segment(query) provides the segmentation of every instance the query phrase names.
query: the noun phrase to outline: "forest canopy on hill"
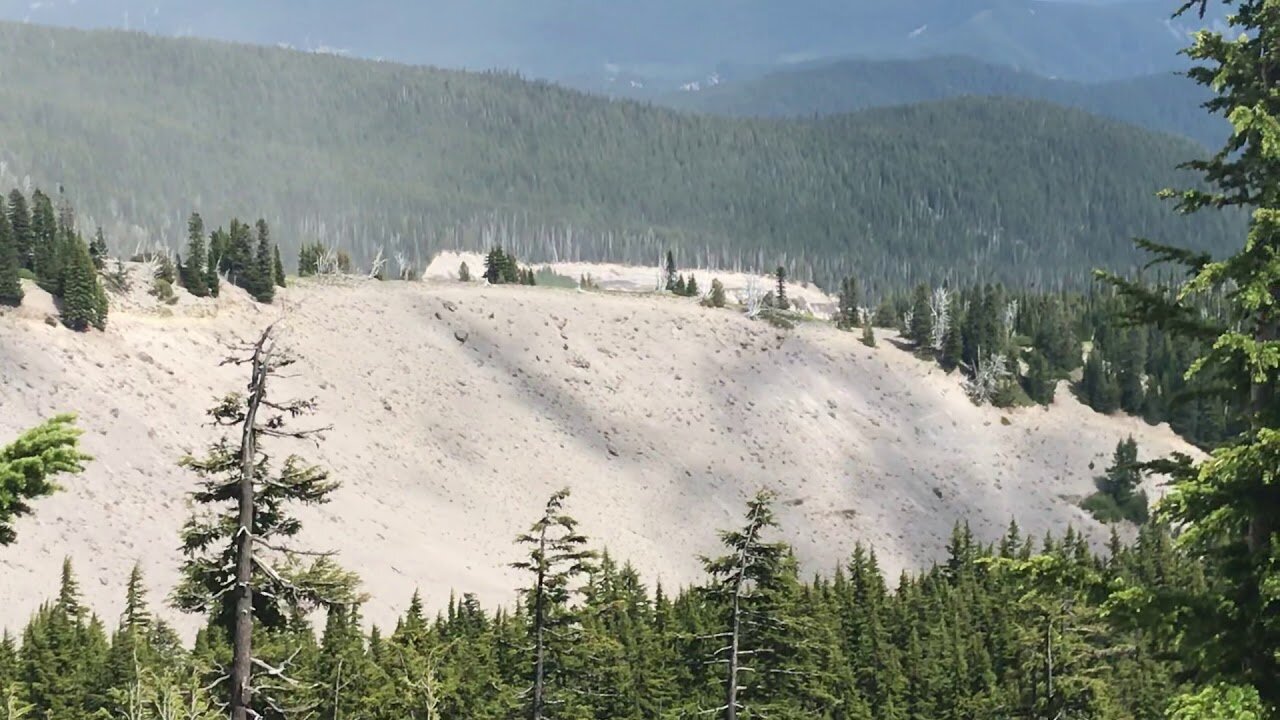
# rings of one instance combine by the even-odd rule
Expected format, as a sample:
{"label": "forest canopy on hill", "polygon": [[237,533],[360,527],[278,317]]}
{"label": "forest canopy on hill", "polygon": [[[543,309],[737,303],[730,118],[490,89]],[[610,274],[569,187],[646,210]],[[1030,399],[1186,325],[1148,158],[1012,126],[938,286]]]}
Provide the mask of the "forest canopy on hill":
{"label": "forest canopy on hill", "polygon": [[754,269],[785,265],[793,277],[831,287],[855,271],[870,284],[904,285],[918,280],[1003,281],[1053,286],[1085,284],[1093,266],[1132,271],[1142,260],[1128,239],[1148,235],[1216,251],[1244,228],[1240,216],[1180,218],[1154,196],[1161,187],[1194,182],[1172,170],[1179,161],[1205,154],[1197,145],[1036,101],[969,98],[806,121],[740,120],[686,115],[636,103],[611,101],[508,75],[452,72],[273,49],[119,32],[84,32],[0,23],[1,174],[49,186],[60,183],[84,214],[116,235],[137,224],[141,241],[181,245],[189,211],[224,217],[243,207],[261,208],[287,258],[305,241],[345,247],[360,264],[383,248],[422,260],[439,248],[486,249],[496,242],[533,262],[560,259],[654,262],[670,246],[681,250],[681,263]]}

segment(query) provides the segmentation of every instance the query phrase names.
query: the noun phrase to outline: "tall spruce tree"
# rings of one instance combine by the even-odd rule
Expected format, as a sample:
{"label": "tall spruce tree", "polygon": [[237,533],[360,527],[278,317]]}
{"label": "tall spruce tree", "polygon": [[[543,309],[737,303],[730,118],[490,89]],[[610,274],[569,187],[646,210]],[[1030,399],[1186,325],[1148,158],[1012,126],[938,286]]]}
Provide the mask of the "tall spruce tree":
{"label": "tall spruce tree", "polygon": [[791,307],[786,295],[786,271],[784,267],[780,265],[775,269],[776,291],[774,301],[774,307],[781,310],[785,310]]}
{"label": "tall spruce tree", "polygon": [[64,261],[59,255],[60,246],[57,220],[51,199],[37,188],[32,195],[31,235],[32,245],[31,253],[32,259],[31,266],[39,285],[49,292],[57,295]]}
{"label": "tall spruce tree", "polygon": [[710,712],[729,720],[734,720],[741,714],[750,718],[762,714],[776,699],[759,693],[767,675],[776,670],[779,652],[777,631],[782,623],[780,603],[788,548],[785,543],[768,541],[764,536],[776,526],[772,506],[774,495],[762,490],[748,504],[745,525],[739,530],[721,531],[720,538],[728,553],[716,558],[702,558],[703,565],[710,578],[707,593],[721,613],[719,628],[709,638],[716,647],[709,660],[711,664],[723,667],[723,704]]}
{"label": "tall spruce tree", "polygon": [[21,266],[17,242],[9,220],[8,213],[2,197],[0,200],[0,305],[16,306],[20,305],[24,296],[19,273]]}
{"label": "tall spruce tree", "polygon": [[230,394],[209,412],[215,423],[240,430],[238,443],[224,436],[211,446],[204,459],[186,458],[181,463],[202,477],[200,489],[191,494],[194,502],[209,511],[203,516],[191,518],[182,530],[182,580],[173,593],[174,604],[184,611],[205,614],[233,648],[228,702],[233,720],[244,720],[271,703],[271,697],[255,697],[250,681],[255,655],[253,648],[254,627],[286,631],[301,611],[322,607],[349,606],[358,601],[355,576],[336,565],[328,553],[308,554],[288,544],[301,531],[301,523],[287,509],[291,504],[312,505],[326,503],[337,486],[323,469],[307,465],[296,455],[287,456],[279,473],[273,472],[262,439],[315,438],[317,430],[287,430],[286,421],[314,409],[313,401],[275,401],[268,399],[269,379],[295,360],[275,345],[274,326],[268,326],[253,345],[238,349],[244,353],[227,359],[229,363],[249,366],[251,373],[247,395]]}
{"label": "tall spruce tree", "polygon": [[202,217],[197,213],[193,212],[188,220],[188,238],[186,264],[181,267],[181,278],[183,286],[195,297],[205,297],[209,295],[209,288],[207,272],[210,263],[208,250],[206,246],[204,225]]}
{"label": "tall spruce tree", "polygon": [[930,342],[933,325],[932,311],[930,305],[930,291],[928,286],[922,283],[916,286],[913,292],[911,306],[912,315],[910,325],[907,329],[909,338],[917,347],[927,348]]}
{"label": "tall spruce tree", "polygon": [[92,327],[101,330],[105,329],[108,311],[108,301],[88,249],[83,240],[77,238],[72,241],[70,255],[61,279],[62,299],[60,313],[63,324],[76,331],[85,331]]}
{"label": "tall spruce tree", "polygon": [[94,237],[89,246],[91,256],[93,260],[95,268],[100,271],[104,270],[109,254],[109,249],[102,228],[96,226]]}
{"label": "tall spruce tree", "polygon": [[840,292],[838,298],[839,305],[836,320],[837,327],[844,330],[850,330],[859,324],[858,310],[861,300],[857,279],[851,276],[842,280]]}
{"label": "tall spruce tree", "polygon": [[8,217],[13,233],[20,266],[25,269],[32,269],[33,258],[34,238],[31,214],[26,198],[22,192],[15,188],[9,193]]}
{"label": "tall spruce tree", "polygon": [[595,553],[586,547],[587,539],[577,531],[577,521],[562,510],[569,495],[569,489],[563,489],[553,494],[548,500],[541,516],[528,532],[517,536],[517,543],[528,548],[528,559],[513,563],[512,567],[530,575],[530,585],[521,592],[529,615],[529,634],[532,645],[528,665],[528,699],[524,714],[533,720],[541,720],[548,716],[548,708],[570,702],[572,682],[568,675],[569,659],[580,631],[580,615],[572,604],[575,580],[590,570]]}
{"label": "tall spruce tree", "polygon": [[[1188,75],[1216,91],[1205,107],[1228,118],[1235,131],[1214,156],[1185,164],[1204,175],[1206,187],[1163,193],[1177,202],[1177,211],[1189,214],[1208,208],[1251,212],[1248,234],[1239,250],[1224,259],[1148,241],[1138,243],[1161,261],[1183,264],[1190,278],[1175,298],[1112,274],[1102,274],[1132,302],[1137,316],[1203,348],[1189,375],[1214,375],[1231,405],[1238,408],[1245,428],[1198,462],[1181,455],[1157,466],[1173,476],[1171,491],[1157,509],[1165,520],[1185,529],[1178,541],[1204,564],[1211,579],[1204,591],[1189,598],[1185,591],[1164,595],[1176,614],[1162,613],[1162,623],[1174,618],[1185,631],[1176,638],[1202,680],[1252,685],[1273,714],[1280,705],[1280,527],[1280,486],[1275,475],[1280,463],[1280,95],[1276,70],[1280,65],[1280,9],[1273,0],[1239,0],[1226,31],[1200,30],[1186,53],[1196,64]],[[1195,300],[1215,294],[1226,303],[1222,320],[1200,314]],[[1198,9],[1202,17],[1210,0],[1187,0],[1177,14]]]}
{"label": "tall spruce tree", "polygon": [[261,217],[256,224],[257,245],[254,262],[253,277],[246,289],[261,303],[271,303],[274,299],[276,267],[274,249],[270,240],[268,224]]}
{"label": "tall spruce tree", "polygon": [[286,278],[280,254],[278,245],[273,245],[273,280],[276,287],[282,288],[286,287]]}

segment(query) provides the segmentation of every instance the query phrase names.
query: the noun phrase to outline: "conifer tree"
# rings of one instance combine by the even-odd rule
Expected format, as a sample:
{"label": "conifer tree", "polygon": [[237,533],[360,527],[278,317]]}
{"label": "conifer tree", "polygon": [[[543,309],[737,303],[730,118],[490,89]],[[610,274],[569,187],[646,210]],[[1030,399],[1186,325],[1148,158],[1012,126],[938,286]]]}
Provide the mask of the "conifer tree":
{"label": "conifer tree", "polygon": [[699,293],[699,289],[695,277],[691,274],[689,277],[685,287],[685,295],[692,297],[698,297]]}
{"label": "conifer tree", "polygon": [[260,218],[256,223],[257,245],[251,284],[245,288],[260,302],[269,304],[273,301],[275,288],[275,257],[269,235],[269,230],[266,221]]}
{"label": "conifer tree", "polygon": [[272,245],[273,259],[273,279],[276,286],[282,288],[286,287],[286,279],[284,270],[279,251],[278,245]]}
{"label": "conifer tree", "polygon": [[[1223,443],[1204,462],[1177,455],[1161,467],[1173,476],[1172,489],[1159,508],[1164,520],[1184,529],[1179,542],[1207,566],[1214,579],[1200,596],[1176,604],[1187,632],[1177,639],[1205,681],[1252,685],[1273,713],[1280,705],[1280,592],[1280,490],[1274,469],[1280,466],[1280,254],[1280,102],[1273,70],[1280,61],[1280,23],[1271,0],[1242,0],[1235,5],[1226,31],[1200,30],[1186,53],[1197,64],[1188,75],[1216,92],[1204,107],[1227,117],[1235,131],[1214,156],[1185,164],[1203,175],[1208,187],[1165,193],[1183,214],[1206,209],[1243,209],[1251,213],[1248,234],[1238,252],[1217,262],[1206,254],[1145,241],[1139,242],[1159,260],[1184,265],[1190,279],[1175,298],[1113,275],[1104,276],[1132,302],[1136,316],[1203,347],[1189,374],[1193,377],[1211,374],[1240,413],[1243,430]],[[1221,322],[1202,316],[1194,301],[1224,289],[1225,314]],[[1209,0],[1186,0],[1178,14],[1197,8],[1203,18]]]}
{"label": "conifer tree", "polygon": [[63,267],[63,259],[60,255],[60,234],[55,213],[51,199],[37,188],[32,195],[31,235],[32,241],[32,269],[40,286],[52,294],[58,295]]}
{"label": "conifer tree", "polygon": [[13,520],[32,513],[29,501],[52,494],[59,489],[52,478],[58,475],[81,473],[85,463],[93,458],[78,451],[78,442],[81,432],[74,424],[75,416],[65,414],[56,416],[22,434],[13,442],[0,448],[0,546],[11,544],[17,538],[12,525]]}
{"label": "conifer tree", "polygon": [[15,188],[9,193],[8,217],[12,230],[20,267],[26,269],[33,269],[33,251],[35,243],[34,234],[29,206],[23,193]]}
{"label": "conifer tree", "polygon": [[355,576],[335,565],[328,553],[305,554],[287,544],[301,529],[301,523],[285,509],[292,504],[312,505],[326,503],[337,486],[321,468],[306,465],[296,454],[287,457],[279,473],[273,473],[261,440],[265,438],[314,438],[317,430],[288,431],[286,421],[314,409],[313,401],[273,401],[267,398],[269,379],[294,360],[276,345],[270,325],[253,345],[239,349],[248,354],[229,358],[227,362],[251,367],[248,395],[230,394],[209,412],[217,424],[240,429],[239,443],[223,437],[211,446],[205,459],[185,458],[181,463],[203,478],[200,489],[192,494],[193,501],[210,509],[211,514],[190,519],[182,530],[183,577],[173,596],[174,604],[183,611],[209,614],[211,623],[233,646],[229,704],[233,720],[246,720],[255,706],[250,682],[255,625],[268,630],[285,630],[300,611],[321,607],[348,606],[358,601]]}
{"label": "conifer tree", "polygon": [[566,702],[563,690],[570,684],[566,674],[566,662],[578,635],[580,618],[571,604],[576,579],[590,570],[595,553],[586,548],[587,539],[577,531],[577,521],[562,511],[569,489],[562,489],[550,497],[541,516],[528,532],[517,536],[517,543],[529,547],[528,559],[511,564],[513,568],[524,571],[531,576],[531,584],[523,590],[524,601],[529,613],[529,633],[532,645],[528,677],[530,684],[526,714],[533,720],[542,720],[547,714],[549,706]]}
{"label": "conifer tree", "polygon": [[758,715],[769,701],[769,697],[747,698],[742,693],[751,694],[760,688],[764,676],[777,667],[772,656],[777,652],[775,631],[781,622],[779,605],[784,562],[789,551],[785,543],[765,541],[764,534],[777,527],[772,510],[773,494],[761,490],[748,504],[746,522],[742,529],[720,532],[721,541],[729,552],[722,557],[701,559],[710,579],[707,592],[722,610],[720,630],[709,638],[716,646],[709,662],[724,666],[723,703],[714,713],[728,720],[735,720],[741,713],[751,716]]}
{"label": "conifer tree", "polygon": [[776,293],[774,299],[774,307],[781,310],[786,310],[791,308],[787,298],[785,285],[786,279],[786,272],[784,267],[779,265],[775,271],[776,285]]}
{"label": "conifer tree", "polygon": [[871,322],[866,322],[863,326],[861,341],[865,346],[874,348],[876,346],[876,342],[873,325]]}
{"label": "conifer tree", "polygon": [[664,289],[670,292],[674,292],[677,274],[677,268],[672,250],[668,250],[666,257],[665,276],[663,285]]}
{"label": "conifer tree", "polygon": [[90,253],[96,269],[102,271],[105,267],[109,252],[106,240],[101,225],[95,229],[94,239],[90,242]]}
{"label": "conifer tree", "polygon": [[679,274],[671,290],[674,294],[682,296],[687,294],[686,282],[683,274]]}
{"label": "conifer tree", "polygon": [[861,299],[857,279],[851,276],[842,280],[840,292],[838,298],[838,309],[836,319],[837,327],[844,330],[849,330],[857,326],[861,322],[858,316]]}
{"label": "conifer tree", "polygon": [[9,217],[2,198],[0,198],[0,305],[16,306],[20,305],[24,297],[24,292],[21,285],[19,270],[21,269],[17,242],[10,224]]}
{"label": "conifer tree", "polygon": [[205,297],[209,295],[208,268],[210,264],[209,255],[205,241],[205,232],[203,220],[198,213],[193,212],[188,221],[187,263],[181,268],[183,286],[195,297]]}
{"label": "conifer tree", "polygon": [[466,262],[462,261],[459,268],[458,276],[459,282],[471,282],[472,279],[470,271]]}
{"label": "conifer tree", "polygon": [[916,286],[912,296],[912,307],[911,324],[907,329],[908,338],[919,348],[929,348],[933,325],[933,321],[930,305],[930,289],[923,283]]}
{"label": "conifer tree", "polygon": [[1023,381],[1024,388],[1028,396],[1037,403],[1043,405],[1048,405],[1053,402],[1056,386],[1056,380],[1053,375],[1047,358],[1036,348],[1027,355],[1028,372]]}
{"label": "conifer tree", "polygon": [[720,280],[713,278],[708,301],[711,307],[720,308],[725,307],[726,301],[726,296],[724,287]]}
{"label": "conifer tree", "polygon": [[87,247],[78,237],[73,244],[72,254],[67,264],[61,281],[62,299],[60,313],[63,324],[76,331],[86,331],[91,327],[101,330],[105,329],[108,310],[108,302]]}

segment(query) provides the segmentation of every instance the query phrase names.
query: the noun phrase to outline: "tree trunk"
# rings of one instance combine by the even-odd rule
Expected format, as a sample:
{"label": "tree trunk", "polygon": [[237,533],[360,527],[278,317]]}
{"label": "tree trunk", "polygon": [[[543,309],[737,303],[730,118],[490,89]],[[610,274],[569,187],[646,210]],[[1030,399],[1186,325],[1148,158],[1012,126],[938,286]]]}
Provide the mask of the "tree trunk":
{"label": "tree trunk", "polygon": [[252,696],[251,683],[252,620],[253,606],[252,588],[254,505],[254,481],[256,461],[256,413],[265,394],[270,350],[267,346],[272,327],[268,326],[255,346],[252,361],[252,373],[247,407],[242,429],[241,460],[241,475],[238,494],[239,514],[236,554],[236,605],[231,678],[231,720],[248,720]]}
{"label": "tree trunk", "polygon": [[532,720],[542,720],[545,700],[544,694],[545,674],[545,618],[544,587],[546,571],[546,524],[544,521],[539,540],[539,563],[535,595],[535,661],[534,696],[532,710]]}

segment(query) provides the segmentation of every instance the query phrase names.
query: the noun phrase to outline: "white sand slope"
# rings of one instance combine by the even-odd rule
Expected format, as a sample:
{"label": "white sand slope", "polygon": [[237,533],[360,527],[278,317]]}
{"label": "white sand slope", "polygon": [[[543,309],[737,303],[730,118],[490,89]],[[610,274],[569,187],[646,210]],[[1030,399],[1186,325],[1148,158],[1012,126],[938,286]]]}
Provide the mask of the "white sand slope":
{"label": "white sand slope", "polygon": [[[372,597],[366,613],[374,622],[390,623],[416,587],[437,607],[455,590],[477,592],[485,602],[508,602],[518,579],[506,565],[519,557],[511,538],[532,522],[549,493],[567,484],[574,491],[568,506],[589,535],[654,578],[673,586],[699,578],[698,554],[716,551],[716,529],[738,524],[744,499],[763,486],[779,492],[784,532],[812,571],[834,568],[859,540],[876,546],[890,576],[940,557],[953,522],[966,518],[984,540],[997,538],[1013,515],[1028,533],[1083,527],[1101,541],[1107,532],[1075,507],[1123,434],[1135,434],[1144,457],[1188,447],[1164,427],[1092,413],[1061,391],[1052,410],[975,408],[963,395],[956,378],[887,344],[872,350],[822,322],[783,332],[733,311],[701,308],[692,300],[519,287],[362,281],[336,287],[305,282],[282,292],[275,307],[258,307],[233,290],[215,302],[188,298],[163,309],[137,291],[113,313],[107,333],[78,334],[46,324],[40,308],[0,316],[0,441],[58,411],[78,410],[93,464],[17,525],[18,544],[0,550],[0,626],[16,627],[56,588],[58,563],[71,555],[90,603],[114,623],[129,566],[140,560],[157,597],[176,581],[177,537],[194,479],[174,463],[216,437],[203,414],[215,395],[243,387],[243,371],[217,366],[227,342],[252,336],[284,311],[284,339],[300,356],[301,378],[279,382],[276,396],[315,395],[321,406],[313,424],[335,426],[322,447],[291,446],[329,468],[344,483],[334,503],[305,515],[307,542],[340,551],[340,561],[361,574]],[[29,308],[50,307],[33,288]]]}

